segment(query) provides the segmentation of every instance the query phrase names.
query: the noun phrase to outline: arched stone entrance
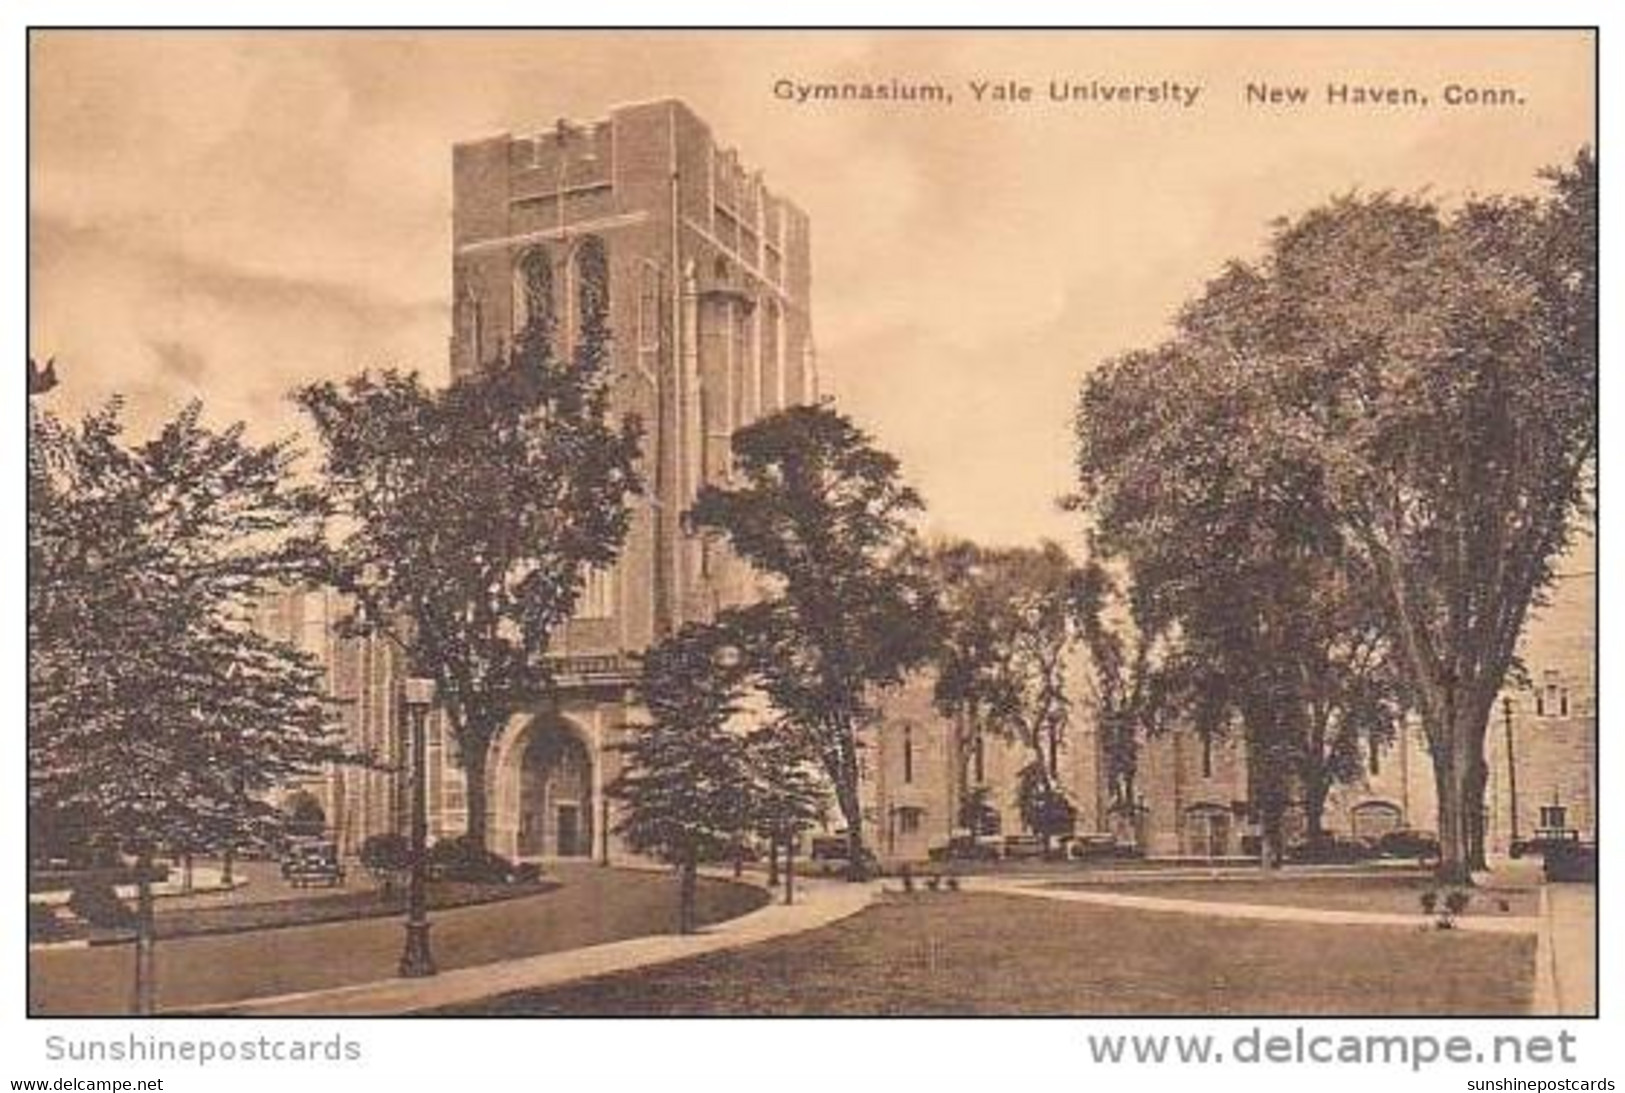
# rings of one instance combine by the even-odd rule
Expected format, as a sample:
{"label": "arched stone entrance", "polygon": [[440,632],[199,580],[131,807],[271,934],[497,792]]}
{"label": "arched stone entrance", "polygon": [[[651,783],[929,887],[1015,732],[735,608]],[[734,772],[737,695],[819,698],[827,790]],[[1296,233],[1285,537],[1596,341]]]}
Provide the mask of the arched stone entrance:
{"label": "arched stone entrance", "polygon": [[1375,841],[1382,836],[1403,826],[1403,813],[1397,805],[1384,800],[1368,800],[1355,805],[1350,812],[1352,835],[1356,840]]}
{"label": "arched stone entrance", "polygon": [[1191,856],[1209,858],[1221,857],[1228,854],[1232,824],[1232,816],[1229,810],[1218,805],[1198,803],[1186,809],[1184,820],[1184,854]]}
{"label": "arched stone entrance", "polygon": [[588,857],[594,853],[595,799],[594,758],[585,733],[564,716],[543,714],[511,729],[500,743],[494,766],[493,850],[517,859]]}

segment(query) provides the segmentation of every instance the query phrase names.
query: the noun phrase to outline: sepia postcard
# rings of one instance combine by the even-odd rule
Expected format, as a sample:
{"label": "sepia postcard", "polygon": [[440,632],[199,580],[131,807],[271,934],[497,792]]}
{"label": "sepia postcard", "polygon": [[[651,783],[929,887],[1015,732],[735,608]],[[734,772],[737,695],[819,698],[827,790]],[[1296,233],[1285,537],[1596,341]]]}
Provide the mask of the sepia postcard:
{"label": "sepia postcard", "polygon": [[[1593,1017],[1598,1014],[1598,42],[1596,30],[260,30],[59,28],[28,32],[27,864],[26,1012],[30,1017],[1061,1016],[1102,1018]],[[54,1040],[58,1067],[304,1060],[341,1065],[360,1057],[343,1032],[263,1038]],[[1308,1020],[1293,1039],[1226,1025],[1214,1060],[1368,1063],[1371,1042]],[[1411,1063],[1572,1064],[1556,1029],[1401,1046]]]}

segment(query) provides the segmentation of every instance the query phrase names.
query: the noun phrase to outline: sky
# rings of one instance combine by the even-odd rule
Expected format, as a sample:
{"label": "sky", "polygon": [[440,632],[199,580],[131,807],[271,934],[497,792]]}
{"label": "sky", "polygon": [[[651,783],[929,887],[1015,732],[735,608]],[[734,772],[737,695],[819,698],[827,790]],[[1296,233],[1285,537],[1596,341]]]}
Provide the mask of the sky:
{"label": "sky", "polygon": [[[1071,488],[1071,414],[1083,378],[1105,359],[1164,337],[1170,316],[1231,258],[1256,258],[1273,221],[1347,192],[1425,192],[1448,204],[1471,194],[1534,191],[1540,168],[1564,162],[1593,137],[1595,84],[1591,39],[1581,32],[263,32],[50,32],[30,35],[30,353],[56,357],[64,383],[51,398],[56,411],[72,415],[120,392],[136,426],[149,426],[196,396],[217,425],[244,419],[264,439],[300,427],[286,394],[297,383],[388,365],[448,375],[451,143],[603,116],[613,104],[673,96],[685,99],[742,158],[810,214],[814,263],[813,320],[823,389],[891,452],[928,500],[927,530],[1009,545],[1050,537],[1075,547],[1080,527],[1055,502]],[[895,80],[946,86],[953,103],[795,102],[775,95],[775,85]],[[1050,101],[1050,83],[1199,87],[1191,106]],[[1426,106],[1328,104],[1327,85],[1416,88]],[[1445,86],[1510,88],[1515,102],[1491,107],[1445,104]],[[1030,84],[1032,102],[977,102],[970,82]],[[1247,104],[1248,84],[1307,88],[1304,105]]]}

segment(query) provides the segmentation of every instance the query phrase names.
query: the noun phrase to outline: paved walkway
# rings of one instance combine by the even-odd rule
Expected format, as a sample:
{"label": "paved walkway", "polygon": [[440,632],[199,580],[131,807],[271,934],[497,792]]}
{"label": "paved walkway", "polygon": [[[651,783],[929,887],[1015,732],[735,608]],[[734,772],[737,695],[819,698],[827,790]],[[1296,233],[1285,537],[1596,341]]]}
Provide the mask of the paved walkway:
{"label": "paved walkway", "polygon": [[[1535,1015],[1589,1016],[1596,1013],[1596,886],[1581,884],[1547,884],[1541,888],[1541,913],[1537,916],[1459,917],[1455,927],[1466,932],[1533,934],[1536,938],[1534,989],[1530,1012]],[[1170,898],[1054,887],[1049,877],[973,878],[962,881],[968,890],[1168,913],[1265,921],[1418,928],[1418,915]]]}
{"label": "paved walkway", "polygon": [[1534,1012],[1541,1015],[1594,1016],[1597,1011],[1596,995],[1598,972],[1596,941],[1596,887],[1588,884],[1552,883],[1542,889],[1542,930],[1537,948],[1536,993]]}
{"label": "paved walkway", "polygon": [[853,915],[870,905],[880,886],[808,879],[798,882],[797,902],[789,907],[776,902],[738,918],[719,923],[692,935],[656,935],[458,969],[422,980],[393,978],[360,985],[258,998],[230,1005],[203,1007],[190,1011],[243,1016],[350,1016],[399,1014],[467,1003],[515,991],[534,990],[675,961],[813,930]]}

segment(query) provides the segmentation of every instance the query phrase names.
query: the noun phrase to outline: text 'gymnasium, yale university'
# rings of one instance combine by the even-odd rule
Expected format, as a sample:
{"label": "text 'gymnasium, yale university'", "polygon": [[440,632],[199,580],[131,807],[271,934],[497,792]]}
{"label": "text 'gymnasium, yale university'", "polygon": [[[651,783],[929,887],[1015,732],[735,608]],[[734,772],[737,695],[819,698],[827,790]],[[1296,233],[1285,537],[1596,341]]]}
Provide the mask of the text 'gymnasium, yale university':
{"label": "text 'gymnasium, yale university'", "polygon": [[[634,688],[637,652],[679,626],[755,595],[755,576],[722,543],[685,532],[680,519],[701,486],[729,473],[729,437],[739,427],[786,406],[816,401],[818,382],[811,327],[810,229],[807,216],[715,140],[708,126],[680,101],[668,100],[614,108],[605,119],[465,142],[454,147],[451,370],[459,376],[491,359],[537,309],[547,309],[562,353],[570,351],[585,307],[607,307],[614,405],[642,420],[646,485],[617,565],[590,575],[573,620],[553,637],[558,699],[513,720],[491,745],[489,846],[509,858],[615,858],[622,853],[606,788],[618,772],[614,744],[640,720]],[[1595,837],[1594,560],[1589,540],[1564,560],[1548,605],[1533,612],[1521,642],[1531,686],[1506,692],[1488,736],[1487,850],[1504,853],[1513,836],[1555,830]],[[1110,834],[1150,855],[1220,857],[1256,852],[1243,743],[1232,737],[1207,742],[1194,732],[1171,732],[1141,745],[1133,815],[1111,813],[1100,744],[1084,703],[1078,701],[1057,772],[1076,806],[1078,833]],[[259,625],[319,657],[352,746],[370,751],[391,770],[336,766],[297,791],[313,796],[342,852],[353,856],[370,834],[406,830],[409,803],[402,656],[387,640],[340,634],[338,595],[318,590],[283,593],[264,603]],[[930,680],[922,678],[886,697],[882,722],[862,756],[865,840],[884,861],[921,860],[959,831],[961,768],[971,788],[984,787],[1005,833],[1022,830],[1014,792],[1027,753],[1018,745],[987,738],[959,757],[953,728],[932,705]],[[1333,788],[1324,813],[1328,832],[1366,838],[1397,828],[1436,829],[1434,780],[1422,728],[1410,720],[1390,744],[1368,754],[1359,780]],[[458,835],[466,824],[464,776],[446,726],[431,714],[428,735],[430,839]]]}

